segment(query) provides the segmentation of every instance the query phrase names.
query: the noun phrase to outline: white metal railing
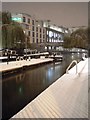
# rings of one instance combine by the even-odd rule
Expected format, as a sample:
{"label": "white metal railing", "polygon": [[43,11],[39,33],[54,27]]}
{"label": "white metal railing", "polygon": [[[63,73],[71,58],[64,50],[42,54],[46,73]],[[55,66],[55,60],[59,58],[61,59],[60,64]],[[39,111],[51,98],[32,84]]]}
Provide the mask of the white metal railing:
{"label": "white metal railing", "polygon": [[68,71],[73,63],[75,63],[76,65],[76,75],[78,71],[77,69],[77,61],[75,60],[73,60],[66,70],[67,75],[68,73]]}

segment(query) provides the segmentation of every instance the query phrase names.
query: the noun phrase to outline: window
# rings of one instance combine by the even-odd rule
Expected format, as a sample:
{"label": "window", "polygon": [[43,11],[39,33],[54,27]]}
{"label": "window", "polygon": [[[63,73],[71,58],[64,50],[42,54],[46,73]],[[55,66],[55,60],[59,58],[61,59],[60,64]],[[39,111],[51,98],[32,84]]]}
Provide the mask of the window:
{"label": "window", "polygon": [[47,38],[49,38],[49,35],[47,35]]}
{"label": "window", "polygon": [[32,34],[33,38],[34,36],[34,31]]}
{"label": "window", "polygon": [[23,22],[26,22],[26,18],[24,16],[23,18]]}
{"label": "window", "polygon": [[46,51],[47,50],[47,46],[45,46]]}
{"label": "window", "polygon": [[56,37],[55,39],[57,40],[59,38]]}
{"label": "window", "polygon": [[36,27],[36,32],[38,32],[38,27]]}
{"label": "window", "polygon": [[47,31],[47,36],[49,33],[49,31]]}
{"label": "window", "polygon": [[51,39],[49,39],[49,42],[51,42]]}
{"label": "window", "polygon": [[32,31],[34,31],[34,25],[32,28]]}
{"label": "window", "polygon": [[58,40],[55,41],[58,42]]}
{"label": "window", "polygon": [[53,32],[51,31],[49,31],[49,37],[52,37],[53,36]]}
{"label": "window", "polygon": [[30,36],[30,31],[28,31],[28,36]]}
{"label": "window", "polygon": [[34,25],[34,20],[32,20],[32,25]]}
{"label": "window", "polygon": [[40,39],[42,37],[41,33],[40,35]]}
{"label": "window", "polygon": [[42,39],[40,39],[40,44],[42,41]]}
{"label": "window", "polygon": [[52,46],[52,49],[54,49],[54,46]]}
{"label": "window", "polygon": [[41,33],[41,29],[40,27],[40,31]]}
{"label": "window", "polygon": [[28,23],[30,23],[30,19],[28,17]]}
{"label": "window", "polygon": [[57,32],[56,34],[56,38],[58,36]]}
{"label": "window", "polygon": [[55,33],[53,34],[54,36],[55,39]]}
{"label": "window", "polygon": [[38,39],[36,39],[36,43],[38,43]]}
{"label": "window", "polygon": [[51,46],[49,46],[49,50],[51,50]]}
{"label": "window", "polygon": [[34,42],[34,37],[33,39],[33,44]]}
{"label": "window", "polygon": [[38,37],[38,33],[37,32],[36,37]]}
{"label": "window", "polygon": [[26,25],[26,29],[29,29],[29,25]]}
{"label": "window", "polygon": [[59,40],[61,40],[61,37],[59,37]]}

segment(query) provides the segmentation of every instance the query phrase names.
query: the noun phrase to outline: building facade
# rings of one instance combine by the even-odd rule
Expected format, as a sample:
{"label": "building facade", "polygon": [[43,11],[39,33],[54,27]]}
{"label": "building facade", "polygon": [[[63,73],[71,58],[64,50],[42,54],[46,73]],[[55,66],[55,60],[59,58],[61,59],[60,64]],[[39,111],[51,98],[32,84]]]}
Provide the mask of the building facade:
{"label": "building facade", "polygon": [[68,33],[68,30],[65,28],[61,26],[58,26],[54,24],[50,23],[50,21],[43,21],[43,27],[47,28],[46,29],[46,36],[45,49],[46,51],[53,52],[63,51],[64,37],[64,35]]}
{"label": "building facade", "polygon": [[[23,29],[25,34],[30,37],[30,43],[38,43],[44,41],[41,39],[40,41],[40,38],[42,38],[42,36],[40,36],[41,33],[42,35],[44,30],[42,29],[44,29],[41,24],[39,24],[37,20],[33,17],[27,14],[23,13],[20,14],[16,13],[17,14],[12,14],[12,20],[17,21],[15,22],[19,22]],[[39,35],[36,35],[36,33],[39,34]]]}
{"label": "building facade", "polygon": [[[24,13],[20,13],[22,14],[12,14],[12,20],[17,21],[15,22],[19,22],[23,29],[26,36],[28,36],[28,44],[30,44],[30,48],[33,49],[37,49],[39,51],[58,51],[63,50],[64,36],[64,34],[68,33],[68,30],[65,28],[61,26],[57,26],[52,24],[49,20],[36,20],[35,17],[32,16]],[[26,40],[25,42],[27,42]]]}

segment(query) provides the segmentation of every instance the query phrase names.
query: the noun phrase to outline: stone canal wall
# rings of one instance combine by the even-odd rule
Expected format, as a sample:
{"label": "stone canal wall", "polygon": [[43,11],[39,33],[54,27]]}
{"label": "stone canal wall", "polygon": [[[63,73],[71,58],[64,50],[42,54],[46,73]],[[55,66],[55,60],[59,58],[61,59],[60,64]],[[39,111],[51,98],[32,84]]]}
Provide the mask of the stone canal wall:
{"label": "stone canal wall", "polygon": [[53,62],[53,59],[47,58],[41,58],[37,59],[32,59],[29,61],[30,60],[25,61],[27,60],[15,61],[9,62],[7,65],[7,62],[1,63],[0,64],[0,72],[4,75],[10,73],[17,72],[19,69],[19,71],[23,69],[27,69],[29,66],[29,68],[43,64],[51,62]]}

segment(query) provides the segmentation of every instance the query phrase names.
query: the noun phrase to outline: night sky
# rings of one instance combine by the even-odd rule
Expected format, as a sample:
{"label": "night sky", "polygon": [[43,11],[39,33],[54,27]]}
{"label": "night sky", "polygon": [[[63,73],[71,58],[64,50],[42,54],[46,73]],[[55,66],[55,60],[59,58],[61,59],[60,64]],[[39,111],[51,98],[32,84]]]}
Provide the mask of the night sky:
{"label": "night sky", "polygon": [[27,13],[36,17],[36,19],[37,19],[48,20],[46,19],[53,21],[51,22],[57,25],[61,26],[61,25],[66,27],[79,26],[87,26],[88,24],[88,3],[84,2],[56,2],[9,2],[5,3],[5,1],[2,5],[3,11],[7,10],[11,12],[23,13]]}

